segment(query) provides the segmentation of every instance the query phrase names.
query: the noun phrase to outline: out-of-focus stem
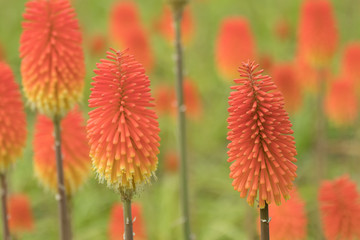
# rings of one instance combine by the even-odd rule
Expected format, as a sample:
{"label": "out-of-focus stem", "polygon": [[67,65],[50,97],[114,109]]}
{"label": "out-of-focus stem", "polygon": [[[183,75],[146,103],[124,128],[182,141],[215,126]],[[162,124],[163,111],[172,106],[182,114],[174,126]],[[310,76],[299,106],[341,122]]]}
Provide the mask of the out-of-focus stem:
{"label": "out-of-focus stem", "polygon": [[[71,193],[67,193],[67,213],[68,219],[72,220],[73,204],[72,195]],[[69,221],[69,232],[68,232],[70,239],[73,239],[73,235],[71,225],[71,221]]]}
{"label": "out-of-focus stem", "polygon": [[269,218],[268,209],[268,205],[269,204],[265,203],[265,207],[262,209],[260,209],[260,216],[261,234],[261,240],[268,240],[270,239],[269,232]]}
{"label": "out-of-focus stem", "polygon": [[124,240],[133,240],[133,224],[132,220],[131,203],[131,197],[129,198],[124,198],[123,200],[123,204],[124,222],[124,227],[125,231],[124,236]]}
{"label": "out-of-focus stem", "polygon": [[316,109],[317,113],[316,120],[316,142],[315,146],[316,160],[317,169],[316,170],[316,178],[318,186],[326,171],[326,135],[325,137],[326,131],[325,126],[326,122],[324,110],[324,102],[326,87],[325,82],[325,78],[323,69],[318,69],[317,72],[318,89],[318,93],[316,101]]}
{"label": "out-of-focus stem", "polygon": [[3,230],[3,239],[6,240],[11,240],[11,236],[10,233],[8,220],[7,203],[7,189],[6,174],[4,173],[0,173],[1,189],[1,194],[2,208],[2,212]]}
{"label": "out-of-focus stem", "polygon": [[[317,88],[318,93],[316,101],[316,112],[317,110],[316,119],[316,140],[315,147],[316,167],[315,178],[318,189],[326,171],[326,159],[327,155],[326,153],[327,149],[326,144],[327,146],[326,129],[326,118],[324,110],[324,101],[326,89],[326,82],[324,69],[320,68],[317,71],[317,79],[318,86],[317,84],[318,90]],[[316,215],[316,219],[319,236],[318,235],[319,239],[324,239],[322,232],[321,223],[321,219],[319,210],[317,210]]]}
{"label": "out-of-focus stem", "polygon": [[186,120],[185,115],[186,107],[184,103],[183,90],[183,49],[181,39],[181,25],[183,10],[183,8],[187,1],[175,0],[171,1],[172,5],[175,30],[175,54],[176,76],[176,87],[178,119],[178,137],[180,165],[180,179],[181,197],[182,213],[184,233],[184,240],[190,240],[191,238],[190,220],[189,215],[188,184],[187,180],[188,178],[187,169],[186,146]]}
{"label": "out-of-focus stem", "polygon": [[55,116],[53,119],[54,126],[55,146],[56,160],[57,174],[58,192],[57,196],[58,204],[59,215],[60,229],[60,240],[72,240],[71,226],[70,219],[68,214],[67,201],[64,180],[63,163],[61,147],[61,117]]}

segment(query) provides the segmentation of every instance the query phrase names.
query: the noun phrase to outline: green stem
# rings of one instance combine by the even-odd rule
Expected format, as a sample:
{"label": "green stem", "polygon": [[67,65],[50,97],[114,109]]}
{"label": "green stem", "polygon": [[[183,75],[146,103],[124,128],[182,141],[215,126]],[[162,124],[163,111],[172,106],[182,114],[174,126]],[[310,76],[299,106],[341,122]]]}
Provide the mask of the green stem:
{"label": "green stem", "polygon": [[260,209],[260,216],[261,234],[261,240],[268,240],[270,239],[269,232],[269,220],[268,205],[269,204],[265,203],[265,207],[262,209]]}
{"label": "green stem", "polygon": [[56,161],[57,173],[58,193],[57,197],[58,203],[59,218],[60,226],[60,240],[70,240],[72,239],[70,219],[68,214],[67,201],[65,189],[64,178],[63,165],[63,161],[61,147],[61,117],[55,116],[53,120],[54,126],[55,145]]}
{"label": "green stem", "polygon": [[319,185],[321,180],[324,176],[324,172],[326,172],[326,137],[325,135],[326,131],[325,127],[326,121],[324,110],[324,102],[326,86],[325,87],[324,71],[321,69],[319,69],[317,75],[318,87],[317,91],[318,91],[316,102],[316,110],[317,114],[316,119],[316,145],[315,145],[317,169],[316,173],[317,183]]}
{"label": "green stem", "polygon": [[[316,102],[316,139],[315,148],[316,166],[315,177],[317,188],[319,188],[322,180],[326,172],[327,164],[327,149],[326,126],[326,118],[324,110],[324,103],[326,88],[325,70],[320,67],[317,71],[317,82],[318,92]],[[319,239],[324,239],[322,228],[321,219],[319,208],[317,208],[316,215],[316,222],[319,235]]]}
{"label": "green stem", "polygon": [[11,236],[10,233],[8,220],[7,203],[7,189],[6,174],[4,173],[0,173],[1,189],[1,194],[2,208],[2,212],[3,230],[3,239],[6,240],[11,240]]}
{"label": "green stem", "polygon": [[132,220],[131,203],[131,198],[124,198],[123,200],[123,204],[124,222],[124,227],[125,231],[124,236],[124,240],[133,240],[133,224]]}
{"label": "green stem", "polygon": [[183,5],[175,5],[174,3],[173,9],[175,32],[175,45],[176,51],[175,55],[176,73],[176,87],[178,118],[178,139],[180,159],[180,181],[181,193],[182,213],[184,233],[184,239],[189,240],[191,239],[190,221],[189,214],[188,191],[188,185],[186,150],[186,124],[185,113],[186,107],[184,103],[183,90],[183,50],[181,40],[181,25],[183,9]]}

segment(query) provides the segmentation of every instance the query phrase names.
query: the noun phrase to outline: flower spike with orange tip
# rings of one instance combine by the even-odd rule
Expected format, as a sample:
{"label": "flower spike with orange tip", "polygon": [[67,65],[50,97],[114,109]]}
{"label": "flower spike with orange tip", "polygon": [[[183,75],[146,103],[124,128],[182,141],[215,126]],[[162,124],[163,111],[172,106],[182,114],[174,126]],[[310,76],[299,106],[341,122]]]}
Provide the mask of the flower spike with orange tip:
{"label": "flower spike with orange tip", "polygon": [[358,106],[357,97],[355,92],[354,83],[350,81],[343,77],[340,78],[332,83],[325,99],[325,111],[329,119],[337,125],[340,126],[344,126],[354,124],[356,119],[358,115]]}
{"label": "flower spike with orange tip", "polygon": [[302,101],[302,91],[299,80],[298,75],[296,71],[295,65],[291,63],[283,63],[281,64],[277,64],[272,67],[271,74],[275,83],[284,96],[285,104],[285,109],[291,113],[295,112],[301,107]]}
{"label": "flower spike with orange tip", "polygon": [[90,118],[87,125],[90,148],[90,154],[93,162],[93,166],[98,175],[100,181],[106,181],[108,186],[116,190],[136,190],[138,186],[148,182],[156,169],[158,161],[159,131],[156,113],[150,108],[154,106],[150,91],[150,82],[142,65],[137,62],[132,55],[128,55],[126,51],[122,52],[111,49],[111,52],[107,52],[107,58],[98,63],[95,71],[96,75],[93,79],[94,80],[89,101],[89,107],[96,108],[89,113]]}
{"label": "flower spike with orange tip", "polygon": [[348,176],[343,176],[331,181],[324,181],[319,190],[319,195],[320,209],[323,223],[323,227],[326,239],[333,240],[357,239],[360,238],[360,232],[359,228],[360,222],[360,197],[358,192],[356,189],[356,184],[350,180]]}
{"label": "flower spike with orange tip", "polygon": [[129,30],[140,25],[141,21],[137,5],[132,1],[118,1],[114,3],[111,9],[110,18],[109,28],[111,37],[116,41],[121,41],[125,35],[127,35]]}
{"label": "flower spike with orange tip", "polygon": [[[86,129],[84,125],[84,121],[81,112],[77,109],[71,111],[62,119],[61,124],[62,134],[61,136],[62,144],[64,175],[66,194],[69,196],[73,195],[89,176],[91,168],[91,161],[89,155],[89,148],[86,137]],[[33,143],[34,147],[34,170],[36,176],[42,185],[56,193],[57,189],[56,166],[54,144],[54,125],[50,118],[43,115],[38,115],[35,127],[35,134]]]}
{"label": "flower spike with orange tip", "polygon": [[12,70],[6,63],[0,61],[0,133],[0,172],[4,173],[15,160],[21,155],[22,149],[25,145],[26,137],[26,117],[22,100],[18,85],[16,84]]}
{"label": "flower spike with orange tip", "polygon": [[[125,230],[124,227],[124,219],[123,215],[124,213],[123,208],[121,204],[115,204],[112,209],[108,232],[110,240],[116,240],[123,239],[123,235]],[[142,209],[140,204],[134,203],[131,208],[131,209],[133,213],[133,217],[134,221],[133,226],[134,239],[139,240],[144,240],[148,239],[146,234],[145,227],[142,215]]]}
{"label": "flower spike with orange tip", "polygon": [[137,5],[132,1],[120,1],[115,3],[112,11],[110,15],[110,35],[113,43],[118,47],[125,49],[129,48],[129,53],[133,55],[143,64],[145,68],[149,71],[153,68],[154,64],[154,59],[150,42],[148,34],[141,21]]}
{"label": "flower spike with orange tip", "polygon": [[142,65],[135,60],[134,56],[130,55],[125,51],[121,52],[111,48],[107,53],[107,59],[102,59],[94,71],[96,75],[93,79],[91,93],[88,106],[95,109],[89,112],[89,119],[87,125],[88,138],[90,147],[90,154],[93,163],[93,167],[96,172],[100,182],[106,182],[108,186],[120,192],[124,207],[124,218],[126,219],[124,240],[133,240],[131,208],[131,201],[133,196],[138,190],[140,186],[150,182],[150,178],[155,175],[158,162],[157,154],[159,153],[159,126],[156,113],[150,108],[154,106],[150,91],[150,82]]}
{"label": "flower spike with orange tip", "polygon": [[31,105],[42,113],[52,117],[56,115],[61,116],[65,115],[76,103],[80,101],[84,84],[85,67],[82,46],[82,38],[77,19],[75,17],[75,13],[68,0],[31,0],[26,5],[26,11],[24,14],[23,31],[20,42],[20,55],[22,59],[21,71],[25,94]]}
{"label": "flower spike with orange tip", "polygon": [[284,109],[284,98],[272,80],[270,76],[262,75],[263,70],[257,70],[258,64],[249,61],[241,66],[238,70],[241,78],[233,81],[238,84],[230,88],[234,90],[230,95],[229,100],[228,137],[227,139],[231,141],[228,146],[228,162],[233,162],[230,167],[230,176],[233,180],[232,184],[235,190],[240,191],[240,197],[247,197],[248,204],[252,207],[259,191],[259,196],[258,200],[260,209],[261,229],[261,240],[269,239],[269,224],[268,205],[274,200],[277,205],[281,205],[281,196],[289,200],[289,193],[293,185],[292,181],[296,178],[296,149],[288,114]]}
{"label": "flower spike with orange tip", "polygon": [[304,0],[302,5],[299,30],[298,35],[298,54],[303,56],[311,65],[312,67],[321,68],[326,67],[330,62],[336,50],[338,43],[338,35],[335,18],[333,14],[333,10],[330,1],[326,0]]}
{"label": "flower spike with orange tip", "polygon": [[22,232],[29,232],[33,230],[34,226],[34,221],[30,202],[27,196],[23,194],[14,194],[9,197],[8,202],[9,216],[9,220],[10,230],[13,235],[16,235]]}
{"label": "flower spike with orange tip", "polygon": [[216,64],[218,67],[220,73],[227,79],[232,79],[237,76],[236,69],[243,61],[247,61],[249,59],[254,59],[255,55],[255,44],[248,20],[242,17],[231,17],[223,20],[220,29],[217,39],[215,54],[216,54]]}
{"label": "flower spike with orange tip", "polygon": [[15,82],[14,76],[10,67],[4,62],[0,61],[0,184],[2,195],[1,193],[2,212],[3,234],[3,239],[10,239],[10,233],[7,212],[7,190],[6,171],[15,161],[17,157],[19,157],[26,142],[26,117],[20,92],[18,86]]}
{"label": "flower spike with orange tip", "polygon": [[234,189],[240,192],[241,197],[247,197],[248,204],[253,206],[259,190],[259,204],[260,208],[264,208],[266,203],[270,204],[274,200],[277,205],[281,205],[281,194],[285,199],[289,199],[289,193],[293,185],[292,181],[296,178],[296,151],[293,133],[287,112],[284,109],[284,101],[283,96],[270,77],[261,75],[264,70],[257,70],[258,65],[253,62],[246,62],[239,68],[240,78],[233,81],[238,84],[230,88],[236,91],[231,92],[229,99],[229,110],[228,127],[230,130],[228,133],[228,138],[231,142],[228,146],[229,162],[233,162],[230,168],[230,176],[233,180]]}
{"label": "flower spike with orange tip", "polygon": [[75,12],[68,0],[30,0],[26,5],[26,9],[23,15],[25,20],[22,25],[23,31],[20,41],[21,72],[25,95],[33,108],[53,119],[54,125],[55,150],[56,160],[58,195],[57,199],[59,207],[60,238],[63,240],[71,239],[71,229],[70,218],[67,212],[67,202],[66,198],[61,147],[61,130],[60,128],[61,118],[81,100],[84,83],[85,68],[83,51],[82,46],[82,38]]}
{"label": "flower spike with orange tip", "polygon": [[360,42],[355,42],[347,45],[345,48],[342,60],[342,75],[346,77],[350,81],[352,82],[356,90],[356,94],[360,94]]}

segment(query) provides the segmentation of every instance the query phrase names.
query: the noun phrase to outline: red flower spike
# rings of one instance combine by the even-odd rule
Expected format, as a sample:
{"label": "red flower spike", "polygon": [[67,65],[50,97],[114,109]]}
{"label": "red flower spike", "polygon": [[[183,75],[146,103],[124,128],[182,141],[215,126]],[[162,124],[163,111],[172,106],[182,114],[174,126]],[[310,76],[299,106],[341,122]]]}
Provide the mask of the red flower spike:
{"label": "red flower spike", "polygon": [[290,199],[280,206],[276,206],[272,205],[269,209],[269,214],[271,217],[270,228],[271,226],[270,237],[271,240],[289,240],[287,239],[296,240],[301,240],[306,239],[307,233],[307,222],[308,222],[305,210],[305,203],[300,197],[296,190],[292,190]]}
{"label": "red flower spike", "polygon": [[217,38],[216,49],[216,63],[218,66],[220,72],[225,78],[230,79],[237,77],[237,74],[235,70],[242,62],[250,59],[254,59],[255,55],[255,44],[248,21],[244,18],[240,17],[233,17],[231,18],[227,18],[223,20],[220,29],[219,34]]}
{"label": "red flower spike", "polygon": [[[88,178],[91,167],[91,162],[89,156],[89,147],[87,143],[85,126],[83,125],[84,120],[80,111],[78,109],[71,111],[61,120],[61,134],[64,174],[66,193],[69,195],[73,194],[84,182]],[[47,188],[56,193],[57,191],[57,182],[56,165],[54,145],[54,135],[53,137],[54,128],[52,120],[44,115],[38,115],[35,127],[35,134],[33,143],[34,147],[34,168],[35,174],[41,183]]]}
{"label": "red flower spike", "polygon": [[284,63],[273,66],[271,73],[274,81],[283,95],[285,100],[285,109],[293,114],[297,109],[298,110],[301,105],[302,101],[302,93],[299,79],[295,68],[293,64],[289,63]]}
{"label": "red flower spike", "polygon": [[139,185],[149,182],[157,167],[158,159],[157,157],[160,138],[156,112],[149,108],[154,107],[153,100],[150,93],[150,82],[142,65],[135,61],[134,56],[129,55],[125,52],[116,51],[111,48],[112,52],[107,52],[107,59],[103,59],[96,67],[94,80],[89,102],[89,107],[96,108],[89,113],[90,117],[87,124],[90,153],[95,171],[97,172],[100,181],[106,181],[108,186],[118,190],[136,190]]}
{"label": "red flower spike", "polygon": [[9,226],[11,233],[28,232],[33,230],[34,226],[34,221],[31,207],[30,202],[27,196],[23,194],[17,194],[15,195],[11,195],[8,200],[8,208],[9,222]]}
{"label": "red flower spike", "polygon": [[129,53],[133,54],[145,67],[149,72],[153,67],[154,63],[154,59],[148,35],[141,22],[137,6],[134,2],[128,1],[123,1],[115,4],[112,11],[110,19],[110,34],[113,41],[118,47],[125,49],[129,49]]}
{"label": "red flower spike", "polygon": [[359,194],[356,189],[356,184],[350,180],[348,176],[344,176],[332,181],[324,181],[321,186],[319,192],[319,198],[321,214],[323,222],[323,227],[326,239],[333,240],[357,239],[360,238],[360,233],[359,229],[360,221],[360,201]]}
{"label": "red flower spike", "polygon": [[75,13],[68,0],[33,0],[26,3],[26,11],[24,15],[23,30],[20,42],[20,55],[22,59],[21,70],[25,94],[32,106],[37,108],[40,112],[49,116],[59,115],[64,116],[68,110],[72,109],[75,104],[81,100],[84,83],[85,69],[83,52],[82,47],[82,38],[78,23],[75,17]]}
{"label": "red flower spike", "polygon": [[247,197],[247,201],[252,207],[259,190],[259,204],[260,208],[265,208],[265,202],[269,204],[274,200],[277,205],[281,205],[281,194],[285,199],[289,199],[289,193],[293,185],[292,181],[296,178],[296,151],[294,139],[292,135],[291,124],[287,113],[284,109],[284,100],[282,95],[270,77],[261,75],[264,70],[256,70],[258,66],[253,62],[246,62],[239,68],[240,78],[233,81],[238,84],[230,88],[234,90],[230,95],[229,100],[229,110],[228,126],[229,130],[227,139],[231,141],[228,146],[228,162],[233,162],[230,167],[230,176],[233,180],[232,184],[235,190],[240,191],[240,197]]}
{"label": "red flower spike", "polygon": [[118,1],[113,5],[112,10],[110,14],[110,33],[112,38],[116,41],[122,41],[124,35],[128,35],[129,30],[135,27],[138,27],[141,23],[140,17],[138,11],[137,5],[133,2],[129,1]]}
{"label": "red flower spike", "polygon": [[295,61],[296,70],[298,79],[301,79],[300,83],[303,90],[304,91],[315,93],[318,91],[319,82],[317,82],[321,79],[319,79],[317,71],[312,67],[310,65],[304,58],[303,56],[299,55],[297,55]]}
{"label": "red flower spike", "polygon": [[329,118],[337,125],[350,125],[354,123],[357,117],[358,113],[358,108],[357,97],[355,93],[354,84],[345,78],[341,78],[338,80],[333,82],[328,93],[327,94],[325,100],[325,110]]}
{"label": "red flower spike", "polygon": [[342,61],[342,75],[346,77],[349,81],[353,82],[356,88],[358,94],[359,92],[360,94],[360,44],[359,42],[357,43],[352,43],[346,46],[345,50],[344,51],[344,55]]}
{"label": "red flower spike", "polygon": [[[175,31],[173,25],[173,18],[172,14],[171,9],[168,5],[163,8],[163,13],[161,19],[157,22],[156,27],[159,32],[164,36],[166,40],[172,43],[174,40]],[[181,25],[182,39],[185,44],[189,43],[194,33],[194,22],[191,10],[189,7],[185,7],[183,13]]]}
{"label": "red flower spike", "polygon": [[[109,237],[110,240],[116,240],[123,239],[124,229],[124,225],[123,208],[121,204],[115,204],[112,209],[111,217],[108,231]],[[139,240],[146,240],[147,238],[145,227],[143,220],[141,207],[138,203],[133,203],[131,207],[132,209],[132,217],[135,221],[133,223],[133,227],[134,239]]]}
{"label": "red flower spike", "polygon": [[298,54],[303,56],[306,61],[310,63],[312,67],[320,68],[328,65],[334,54],[338,43],[338,34],[331,4],[331,2],[327,0],[319,0],[315,1],[307,0],[303,2],[300,19],[300,23],[298,37]]}
{"label": "red flower spike", "polygon": [[0,62],[0,172],[4,172],[21,154],[26,141],[26,117],[23,104],[18,86],[15,82],[14,76],[9,66],[3,62]]}
{"label": "red flower spike", "polygon": [[148,35],[142,27],[135,27],[128,31],[128,34],[123,36],[122,42],[121,40],[119,45],[124,47],[122,48],[127,48],[129,49],[129,53],[135,56],[139,61],[139,62],[143,64],[146,69],[150,70],[153,68],[154,64],[154,59],[151,48]]}
{"label": "red flower spike", "polygon": [[174,90],[172,87],[165,85],[160,85],[155,88],[154,99],[155,97],[155,106],[157,114],[161,115],[168,114],[173,111],[174,110],[172,109],[176,107],[173,99],[176,99]]}

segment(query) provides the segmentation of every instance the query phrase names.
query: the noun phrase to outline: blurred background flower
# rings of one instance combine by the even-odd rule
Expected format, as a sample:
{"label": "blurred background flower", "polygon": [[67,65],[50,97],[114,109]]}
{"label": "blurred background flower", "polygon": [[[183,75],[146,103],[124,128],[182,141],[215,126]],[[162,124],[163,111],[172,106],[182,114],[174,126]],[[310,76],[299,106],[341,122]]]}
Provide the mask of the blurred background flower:
{"label": "blurred background flower", "polygon": [[27,2],[25,12],[23,15],[25,21],[22,24],[23,30],[20,41],[20,56],[22,60],[21,66],[22,82],[25,94],[31,106],[39,111],[43,114],[50,116],[58,115],[62,116],[81,100],[84,83],[83,79],[85,75],[85,65],[82,46],[82,35],[76,15],[68,0],[35,0]]}
{"label": "blurred background flower", "polygon": [[23,232],[32,232],[34,229],[34,220],[30,201],[26,194],[11,194],[8,199],[8,206],[9,222],[10,230],[13,235],[17,236]]}
{"label": "blurred background flower", "polygon": [[[73,195],[85,181],[89,177],[91,165],[89,154],[89,149],[86,137],[86,132],[82,115],[78,108],[76,108],[67,114],[61,121],[61,136],[63,157],[64,179],[66,194]],[[35,133],[33,142],[34,150],[34,168],[35,174],[41,184],[55,193],[57,192],[57,183],[56,166],[54,144],[54,126],[51,119],[43,115],[38,115],[35,127]]]}
{"label": "blurred background flower", "polygon": [[356,184],[347,176],[343,176],[331,181],[324,181],[319,190],[319,198],[321,214],[323,222],[323,227],[326,238],[330,240],[341,239],[356,239],[360,237],[360,231],[358,227],[360,223],[360,199]]}
{"label": "blurred background flower", "polygon": [[26,117],[20,91],[15,79],[12,71],[9,65],[0,61],[0,172],[5,172],[10,165],[15,162],[16,158],[20,156],[26,141]]}
{"label": "blurred background flower", "polygon": [[[123,208],[122,204],[115,204],[112,208],[110,220],[108,233],[109,237],[110,240],[116,240],[123,239],[124,229],[124,223]],[[146,233],[145,224],[143,220],[142,213],[141,205],[136,203],[132,203],[132,210],[134,239],[139,240],[144,240],[148,239]]]}

